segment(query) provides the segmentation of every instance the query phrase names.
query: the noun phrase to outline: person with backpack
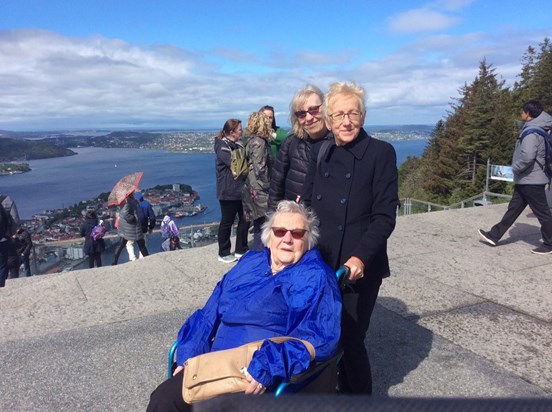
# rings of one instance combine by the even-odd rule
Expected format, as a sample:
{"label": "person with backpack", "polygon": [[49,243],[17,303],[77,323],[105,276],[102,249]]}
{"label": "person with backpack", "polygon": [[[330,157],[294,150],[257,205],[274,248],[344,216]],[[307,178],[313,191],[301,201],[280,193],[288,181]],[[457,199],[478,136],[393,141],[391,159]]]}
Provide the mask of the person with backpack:
{"label": "person with backpack", "polygon": [[[479,228],[479,234],[485,243],[495,247],[502,237],[523,211],[528,204],[541,225],[542,245],[532,250],[533,254],[552,254],[552,214],[548,206],[544,187],[551,182],[545,171],[546,165],[546,145],[545,136],[535,129],[548,130],[552,128],[552,116],[544,111],[541,103],[535,100],[530,100],[523,105],[521,119],[524,123],[519,137],[516,142],[512,163],[514,178],[514,191],[506,212],[499,223],[495,224],[488,232]],[[529,134],[525,132],[532,130]]]}
{"label": "person with backpack", "polygon": [[[242,192],[247,174],[247,166],[245,171],[235,169],[236,161],[236,156],[240,150],[245,157],[245,150],[240,141],[242,137],[242,122],[238,119],[228,119],[215,138],[214,149],[215,153],[216,183],[216,191],[220,206],[221,216],[218,232],[218,260],[224,263],[233,263],[248,250],[248,233],[249,225],[245,218],[242,201]],[[231,232],[236,216],[238,220],[236,232],[235,254],[231,254]]]}
{"label": "person with backpack", "polygon": [[10,256],[13,255],[13,245],[12,238],[15,233],[20,222],[19,216],[16,205],[9,196],[0,194],[0,287],[4,287],[6,279],[7,279],[9,270]]}
{"label": "person with backpack", "polygon": [[[84,223],[80,227],[80,236],[85,238],[83,249],[84,255],[88,255],[89,268],[99,267],[102,266],[101,254],[105,251],[105,242],[102,235],[105,234],[105,230],[98,232],[98,227],[102,225],[102,223],[94,210],[87,210]],[[96,234],[97,232],[104,234]]]}

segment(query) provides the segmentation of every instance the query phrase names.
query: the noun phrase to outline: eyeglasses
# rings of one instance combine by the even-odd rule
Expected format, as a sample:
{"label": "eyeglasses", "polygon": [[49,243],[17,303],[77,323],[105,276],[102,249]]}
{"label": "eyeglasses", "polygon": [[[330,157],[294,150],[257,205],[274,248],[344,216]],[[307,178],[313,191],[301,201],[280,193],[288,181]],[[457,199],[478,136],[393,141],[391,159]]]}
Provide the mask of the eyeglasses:
{"label": "eyeglasses", "polygon": [[320,109],[319,109],[321,105],[317,105],[319,106],[314,106],[305,111],[304,110],[298,111],[294,112],[295,116],[299,119],[303,119],[304,118],[309,114],[314,117],[320,113]]}
{"label": "eyeglasses", "polygon": [[303,239],[303,238],[308,230],[304,229],[288,229],[280,227],[273,227],[271,228],[273,233],[277,238],[281,238],[285,236],[288,232],[290,232],[292,237],[297,240]]}
{"label": "eyeglasses", "polygon": [[348,117],[350,121],[359,121],[362,115],[362,113],[358,111],[352,111],[348,113],[345,113],[341,112],[330,114],[329,117],[335,122],[342,122],[346,116]]}

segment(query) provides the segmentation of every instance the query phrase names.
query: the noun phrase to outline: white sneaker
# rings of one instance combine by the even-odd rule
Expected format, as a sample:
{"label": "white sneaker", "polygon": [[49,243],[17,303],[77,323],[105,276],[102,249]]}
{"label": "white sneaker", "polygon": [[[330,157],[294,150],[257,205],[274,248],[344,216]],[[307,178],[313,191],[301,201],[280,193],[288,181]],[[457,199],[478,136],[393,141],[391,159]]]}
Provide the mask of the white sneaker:
{"label": "white sneaker", "polygon": [[234,255],[237,259],[241,258],[245,253],[246,252],[242,253],[236,253],[235,251]]}
{"label": "white sneaker", "polygon": [[232,263],[237,261],[239,259],[235,256],[230,254],[231,255],[221,256],[218,257],[218,261],[225,263]]}

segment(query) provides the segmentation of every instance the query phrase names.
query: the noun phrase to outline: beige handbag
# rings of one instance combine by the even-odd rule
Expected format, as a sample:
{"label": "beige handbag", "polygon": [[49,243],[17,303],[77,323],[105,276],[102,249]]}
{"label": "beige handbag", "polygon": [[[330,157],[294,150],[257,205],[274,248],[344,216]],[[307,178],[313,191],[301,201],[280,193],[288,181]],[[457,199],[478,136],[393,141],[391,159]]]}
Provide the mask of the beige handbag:
{"label": "beige handbag", "polygon": [[[189,404],[209,399],[222,394],[244,392],[249,384],[245,377],[245,370],[251,361],[254,352],[260,348],[264,340],[259,340],[235,348],[207,353],[188,359],[185,364],[182,393],[184,401]],[[290,340],[299,340],[304,344],[309,352],[312,361],[315,357],[315,349],[309,342],[291,337],[273,337],[268,340],[278,343]]]}

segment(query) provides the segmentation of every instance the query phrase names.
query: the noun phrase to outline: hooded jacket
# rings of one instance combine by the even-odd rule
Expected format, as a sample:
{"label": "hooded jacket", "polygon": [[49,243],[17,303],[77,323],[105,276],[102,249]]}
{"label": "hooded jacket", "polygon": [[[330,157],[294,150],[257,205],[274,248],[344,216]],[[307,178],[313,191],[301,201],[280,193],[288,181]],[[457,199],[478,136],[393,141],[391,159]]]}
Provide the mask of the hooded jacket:
{"label": "hooded jacket", "polygon": [[[543,185],[549,183],[549,179],[544,172],[542,166],[545,160],[545,143],[542,137],[536,133],[530,133],[522,139],[517,139],[512,162],[512,168],[514,176],[514,183],[521,185],[536,185],[541,184]],[[543,129],[548,129],[552,128],[552,116],[543,111],[539,116],[526,122],[522,127],[520,135],[526,130],[533,128],[539,127]]]}

